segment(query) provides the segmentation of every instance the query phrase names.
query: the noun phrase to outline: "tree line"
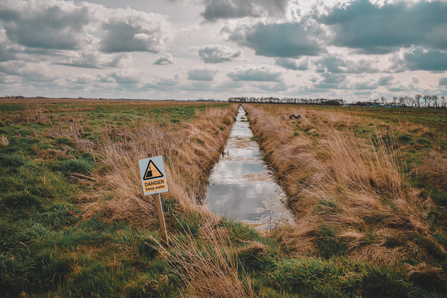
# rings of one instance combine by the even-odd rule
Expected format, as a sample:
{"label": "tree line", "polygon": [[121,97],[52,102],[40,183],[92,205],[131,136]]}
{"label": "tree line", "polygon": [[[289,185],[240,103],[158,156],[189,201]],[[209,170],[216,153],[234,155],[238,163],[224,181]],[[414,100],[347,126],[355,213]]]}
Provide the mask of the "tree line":
{"label": "tree line", "polygon": [[[369,101],[360,101],[349,103],[349,105],[360,106],[383,107],[400,107],[423,108],[447,108],[447,103],[446,96],[416,94],[414,97],[404,96],[399,97],[395,96],[390,100],[383,96]],[[286,98],[264,97],[257,98],[253,97],[230,97],[227,101],[238,103],[265,103],[288,104],[309,104],[316,105],[314,104],[323,105],[347,105],[348,103],[342,99],[335,99],[317,98],[313,99],[303,98]]]}
{"label": "tree line", "polygon": [[399,97],[395,96],[390,100],[384,97],[377,98],[371,101],[365,102],[360,102],[354,103],[358,105],[377,106],[405,107],[420,108],[447,108],[447,103],[446,96],[430,95],[426,95],[416,94],[414,97],[404,96]]}
{"label": "tree line", "polygon": [[289,104],[313,104],[336,105],[342,105],[346,102],[342,99],[333,99],[317,98],[313,99],[301,98],[281,98],[283,99],[272,97],[262,97],[258,98],[252,97],[231,97],[227,100],[230,102],[243,103],[266,103]]}

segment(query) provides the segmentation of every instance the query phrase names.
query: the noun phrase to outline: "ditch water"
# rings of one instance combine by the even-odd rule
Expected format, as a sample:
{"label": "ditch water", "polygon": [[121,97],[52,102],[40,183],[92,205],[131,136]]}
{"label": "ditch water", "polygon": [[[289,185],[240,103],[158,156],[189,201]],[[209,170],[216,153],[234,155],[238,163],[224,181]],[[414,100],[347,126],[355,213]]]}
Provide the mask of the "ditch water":
{"label": "ditch water", "polygon": [[274,179],[271,171],[261,158],[262,156],[258,143],[249,139],[253,137],[244,109],[240,107],[238,112],[237,119],[234,123],[224,150],[224,154],[211,173],[207,191],[206,204],[212,212],[231,218],[240,220],[261,229],[268,229],[278,223],[293,223],[293,214],[285,207],[286,196]]}

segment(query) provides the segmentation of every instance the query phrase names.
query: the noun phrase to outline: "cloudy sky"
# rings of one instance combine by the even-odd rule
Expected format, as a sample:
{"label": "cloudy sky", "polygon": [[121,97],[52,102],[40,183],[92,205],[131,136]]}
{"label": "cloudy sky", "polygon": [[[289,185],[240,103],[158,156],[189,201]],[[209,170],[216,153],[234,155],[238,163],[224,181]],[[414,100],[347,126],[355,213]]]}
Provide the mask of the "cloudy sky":
{"label": "cloudy sky", "polygon": [[306,0],[128,0],[124,1],[110,0],[73,1],[53,0],[0,0],[0,96],[11,95],[66,97],[181,99],[213,98],[222,100],[232,96],[263,96],[317,98],[343,98],[349,101],[371,99],[382,96],[413,96],[417,93],[447,95],[447,1],[430,1]]}

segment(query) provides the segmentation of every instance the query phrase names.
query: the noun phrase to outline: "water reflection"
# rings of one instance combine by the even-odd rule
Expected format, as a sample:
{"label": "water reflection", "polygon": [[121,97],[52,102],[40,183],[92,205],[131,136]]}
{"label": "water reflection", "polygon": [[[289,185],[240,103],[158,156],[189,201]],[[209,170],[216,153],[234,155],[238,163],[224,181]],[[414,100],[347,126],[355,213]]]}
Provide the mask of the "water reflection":
{"label": "water reflection", "polygon": [[242,107],[240,107],[238,113],[237,120],[234,124],[225,148],[225,154],[214,168],[210,177],[207,195],[207,204],[211,211],[231,218],[238,219],[251,224],[255,224],[262,228],[267,228],[271,225],[280,222],[293,222],[293,216],[283,203],[286,197],[279,185],[273,180],[271,171],[261,159],[262,155],[256,142],[250,140],[253,135]]}

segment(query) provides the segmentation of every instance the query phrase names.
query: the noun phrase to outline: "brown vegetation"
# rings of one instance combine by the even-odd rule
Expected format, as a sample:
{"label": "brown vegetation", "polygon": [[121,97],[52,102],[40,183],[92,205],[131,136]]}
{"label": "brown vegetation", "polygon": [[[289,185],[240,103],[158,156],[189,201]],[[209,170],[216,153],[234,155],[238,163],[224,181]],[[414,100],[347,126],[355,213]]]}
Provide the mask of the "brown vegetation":
{"label": "brown vegetation", "polygon": [[[273,112],[269,105],[269,112],[256,108],[252,105],[244,105],[249,117],[254,134],[259,136],[259,142],[266,159],[275,170],[275,174],[288,195],[288,203],[295,213],[297,225],[292,231],[282,232],[283,242],[297,255],[319,256],[342,255],[376,264],[395,265],[405,259],[412,259],[421,262],[426,258],[424,243],[431,243],[440,251],[444,252],[444,248],[433,241],[433,233],[427,220],[431,200],[421,196],[419,191],[408,186],[400,173],[396,155],[389,144],[369,138],[355,130],[343,129],[352,126],[353,121],[358,123],[359,119],[335,112],[318,112],[301,109],[287,109],[288,113],[301,114],[300,123],[291,123],[279,120],[286,111],[279,109]],[[378,136],[387,136],[388,131],[377,125],[374,132]],[[292,125],[298,125],[302,133],[296,137]]]}
{"label": "brown vegetation", "polygon": [[[103,145],[98,149],[106,167],[106,173],[97,176],[96,192],[85,195],[81,198],[84,210],[83,215],[87,218],[101,212],[110,220],[126,220],[137,226],[143,226],[147,227],[157,224],[153,196],[142,196],[140,174],[138,168],[138,160],[146,158],[148,153],[164,156],[169,192],[161,195],[165,198],[174,198],[182,208],[205,212],[196,199],[200,199],[205,192],[207,178],[214,164],[218,159],[230,130],[236,108],[236,106],[227,109],[209,108],[206,113],[197,115],[196,119],[179,130],[174,125],[158,123],[150,120],[132,128],[106,128],[103,132]],[[124,142],[113,142],[114,136],[121,136]],[[81,146],[85,145],[77,142]]]}
{"label": "brown vegetation", "polygon": [[231,243],[226,228],[216,228],[217,220],[211,220],[200,230],[205,242],[201,244],[189,234],[181,238],[173,239],[169,250],[163,250],[163,254],[168,258],[171,269],[179,275],[183,279],[190,297],[211,297],[232,298],[255,297],[251,285],[250,276],[243,271],[240,275],[238,271],[237,252],[235,248],[227,243]]}
{"label": "brown vegetation", "polygon": [[430,185],[437,188],[441,190],[447,191],[447,159],[442,158],[439,152],[432,151],[429,155],[419,167],[414,170],[414,174],[420,174],[424,175]]}

